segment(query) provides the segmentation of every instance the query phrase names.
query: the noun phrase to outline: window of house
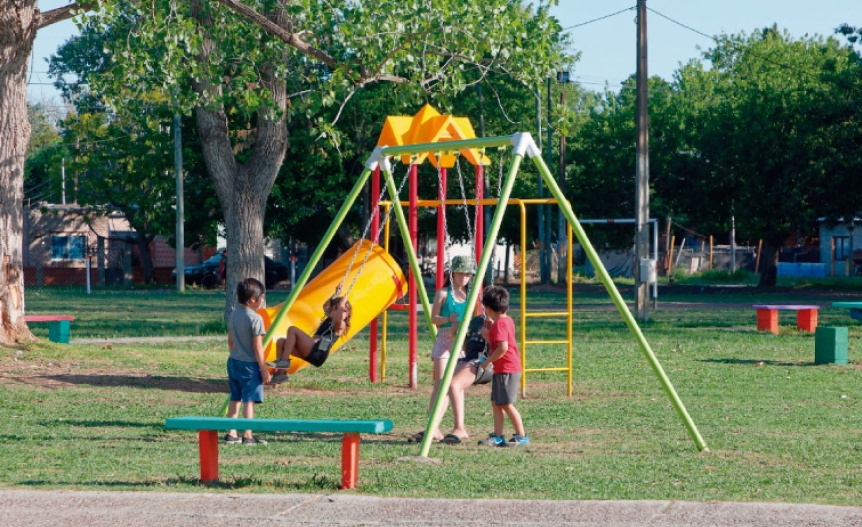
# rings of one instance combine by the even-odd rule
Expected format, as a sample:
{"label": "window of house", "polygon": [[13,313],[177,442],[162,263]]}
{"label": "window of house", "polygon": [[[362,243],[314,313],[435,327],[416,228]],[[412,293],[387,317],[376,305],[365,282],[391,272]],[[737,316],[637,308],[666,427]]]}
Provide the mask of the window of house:
{"label": "window of house", "polygon": [[834,250],[834,261],[842,261],[847,259],[849,255],[849,236],[833,236]]}
{"label": "window of house", "polygon": [[84,259],[86,255],[87,243],[87,239],[85,235],[62,235],[56,234],[51,236],[51,260],[60,260]]}

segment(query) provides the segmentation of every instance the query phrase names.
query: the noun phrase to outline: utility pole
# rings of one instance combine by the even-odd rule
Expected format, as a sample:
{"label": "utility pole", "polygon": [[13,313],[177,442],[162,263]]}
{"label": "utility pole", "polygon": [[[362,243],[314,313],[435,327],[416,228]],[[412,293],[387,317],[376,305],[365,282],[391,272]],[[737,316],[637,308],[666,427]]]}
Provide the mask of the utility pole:
{"label": "utility pole", "polygon": [[178,292],[184,292],[185,287],[184,274],[184,196],[182,168],[183,164],[182,157],[181,126],[181,116],[178,112],[174,114],[173,123],[174,153],[174,160],[176,187],[176,258],[175,262],[176,268],[176,287]]}
{"label": "utility pole", "polygon": [[[546,220],[549,224],[550,219],[549,212],[546,205],[540,204],[538,208],[539,238],[540,248],[539,252],[540,274],[540,281],[542,285],[550,283],[550,226],[546,224]],[[551,94],[552,78],[547,78],[547,141],[546,162],[549,172],[552,172],[552,134],[551,113],[552,103]],[[539,199],[544,198],[543,180],[539,174],[537,191]]]}
{"label": "utility pole", "polygon": [[[567,235],[567,222],[563,214],[562,207],[558,206],[558,213],[557,246],[557,259],[558,263],[557,284],[564,284],[566,281],[567,272],[566,265],[566,251],[568,250]],[[558,185],[562,193],[565,194],[566,184],[566,137],[564,133],[560,133]],[[566,90],[566,86],[570,81],[570,76],[568,71],[561,71],[557,73],[557,82],[561,84],[560,105],[561,111],[565,111],[566,99],[565,101]]]}
{"label": "utility pole", "polygon": [[637,0],[637,60],[636,83],[637,94],[636,141],[636,224],[635,247],[635,263],[634,267],[636,316],[639,321],[649,321],[648,285],[641,271],[641,262],[649,258],[649,234],[648,230],[649,210],[649,192],[648,114],[647,30],[646,0]]}

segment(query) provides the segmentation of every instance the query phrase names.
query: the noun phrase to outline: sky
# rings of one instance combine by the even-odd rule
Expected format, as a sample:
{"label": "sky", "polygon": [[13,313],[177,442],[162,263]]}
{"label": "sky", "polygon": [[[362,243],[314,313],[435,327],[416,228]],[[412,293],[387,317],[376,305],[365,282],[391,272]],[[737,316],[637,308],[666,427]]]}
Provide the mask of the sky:
{"label": "sky", "polygon": [[[648,60],[648,74],[669,80],[680,65],[699,56],[714,43],[707,35],[746,33],[775,24],[797,38],[816,35],[830,36],[841,23],[862,26],[862,11],[859,0],[647,0]],[[636,43],[635,0],[560,0],[551,12],[571,34],[574,49],[583,54],[571,73],[574,79],[588,89],[600,91],[606,86],[614,91],[636,70]],[[42,29],[35,39],[27,98],[32,102],[40,102],[49,107],[62,105],[59,93],[50,85],[51,81],[47,76],[47,59],[57,48],[77,31],[71,20]],[[44,11],[68,4],[66,0],[39,0],[39,7]]]}

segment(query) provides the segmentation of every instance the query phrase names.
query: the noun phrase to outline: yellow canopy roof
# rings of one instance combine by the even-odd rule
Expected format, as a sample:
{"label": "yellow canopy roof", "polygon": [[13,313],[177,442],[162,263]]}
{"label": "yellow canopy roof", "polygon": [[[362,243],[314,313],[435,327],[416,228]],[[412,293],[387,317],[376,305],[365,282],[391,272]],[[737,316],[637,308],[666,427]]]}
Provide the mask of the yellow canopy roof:
{"label": "yellow canopy roof", "polygon": [[[426,143],[444,143],[448,141],[476,138],[475,132],[468,118],[449,115],[442,115],[427,103],[413,117],[401,116],[388,116],[376,146],[399,146]],[[419,154],[412,160],[412,164],[421,164],[426,158],[435,166],[450,168],[454,166],[456,159],[455,153],[445,150],[445,144],[435,152],[427,152]],[[477,149],[461,149],[460,154],[473,165],[490,165],[490,158],[480,154]],[[405,164],[411,164],[411,155],[403,155],[401,161]]]}

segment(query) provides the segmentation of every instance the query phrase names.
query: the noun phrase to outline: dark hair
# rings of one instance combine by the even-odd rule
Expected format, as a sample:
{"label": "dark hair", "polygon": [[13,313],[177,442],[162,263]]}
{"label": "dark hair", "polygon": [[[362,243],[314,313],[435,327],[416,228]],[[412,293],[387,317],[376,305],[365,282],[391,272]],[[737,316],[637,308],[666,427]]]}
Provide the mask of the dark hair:
{"label": "dark hair", "polygon": [[259,297],[264,294],[265,294],[266,290],[265,286],[258,280],[254,278],[247,278],[241,281],[237,286],[237,301],[241,304],[245,304],[250,300]]}
{"label": "dark hair", "polygon": [[482,304],[501,314],[505,314],[509,307],[509,293],[504,287],[498,286],[489,286],[484,289],[482,297]]}
{"label": "dark hair", "polygon": [[[352,314],[352,305],[346,298],[346,296],[333,296],[324,303],[324,310],[327,314],[333,307],[337,305],[343,300],[345,309],[347,316],[344,321],[344,326],[339,336],[345,334],[349,331]],[[331,318],[330,316],[325,316],[324,319]]]}

